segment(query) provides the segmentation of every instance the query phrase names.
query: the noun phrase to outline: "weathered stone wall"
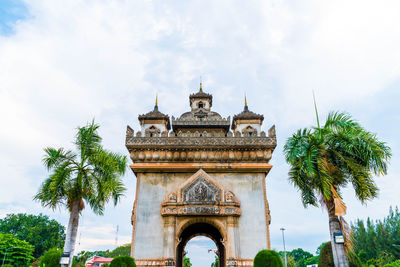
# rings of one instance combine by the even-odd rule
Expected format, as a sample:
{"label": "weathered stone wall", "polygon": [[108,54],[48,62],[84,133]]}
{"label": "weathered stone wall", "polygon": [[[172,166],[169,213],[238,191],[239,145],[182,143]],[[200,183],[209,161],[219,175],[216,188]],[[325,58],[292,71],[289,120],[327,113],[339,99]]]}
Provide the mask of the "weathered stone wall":
{"label": "weathered stone wall", "polygon": [[[195,173],[137,173],[138,183],[136,218],[136,223],[134,237],[134,257],[141,259],[164,258],[173,257],[168,239],[167,227],[164,227],[165,219],[160,215],[161,204],[166,197],[170,192],[178,189],[181,185]],[[236,257],[243,258],[253,258],[259,250],[267,247],[267,238],[264,194],[263,181],[265,177],[265,173],[208,173],[216,182],[227,190],[232,191],[241,203],[241,213],[235,235],[236,235],[234,247]]]}

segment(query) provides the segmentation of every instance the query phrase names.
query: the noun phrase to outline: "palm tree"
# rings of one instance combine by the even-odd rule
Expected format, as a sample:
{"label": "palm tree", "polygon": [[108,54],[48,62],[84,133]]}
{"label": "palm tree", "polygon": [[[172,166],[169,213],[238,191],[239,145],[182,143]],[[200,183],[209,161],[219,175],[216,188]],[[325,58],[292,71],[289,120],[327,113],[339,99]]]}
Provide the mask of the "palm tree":
{"label": "palm tree", "polygon": [[317,113],[318,126],[310,129],[300,129],[288,139],[284,147],[286,161],[290,164],[289,179],[292,184],[299,189],[304,207],[311,205],[318,206],[319,202],[328,209],[330,234],[335,266],[344,267],[349,267],[344,244],[335,244],[334,239],[334,233],[343,232],[342,221],[338,219],[345,214],[346,208],[340,196],[340,189],[350,184],[354,187],[356,197],[363,203],[377,197],[378,190],[372,175],[383,175],[387,173],[387,165],[391,155],[391,150],[385,143],[378,140],[376,135],[367,131],[347,113],[331,112],[328,116],[324,126],[320,127]]}
{"label": "palm tree", "polygon": [[43,160],[44,164],[50,172],[50,176],[44,181],[34,199],[38,201],[44,206],[54,208],[61,206],[65,206],[69,209],[70,215],[64,248],[64,253],[70,253],[69,264],[62,265],[71,267],[77,233],[80,213],[85,207],[85,203],[89,205],[95,214],[102,215],[107,202],[112,199],[115,206],[126,189],[124,186],[120,177],[125,173],[127,161],[126,157],[106,150],[101,146],[101,138],[97,132],[99,126],[92,121],[84,127],[79,127],[75,139],[74,143],[77,149],[77,153],[61,148],[57,149],[49,147],[44,149],[45,153]]}

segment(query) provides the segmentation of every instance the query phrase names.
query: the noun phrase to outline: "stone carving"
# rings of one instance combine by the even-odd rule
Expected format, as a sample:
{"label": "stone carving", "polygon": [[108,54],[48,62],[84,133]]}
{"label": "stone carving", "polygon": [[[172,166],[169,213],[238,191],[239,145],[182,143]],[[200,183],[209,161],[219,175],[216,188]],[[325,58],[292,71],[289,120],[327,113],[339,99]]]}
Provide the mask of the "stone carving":
{"label": "stone carving", "polygon": [[202,170],[200,170],[190,178],[179,189],[168,194],[166,198],[162,203],[161,214],[163,216],[185,216],[189,215],[214,216],[240,216],[241,212],[240,207],[240,203],[232,191],[226,191],[220,186],[206,173]]}
{"label": "stone carving", "polygon": [[169,193],[168,201],[171,202],[177,202],[177,197],[175,192],[174,192],[170,194]]}
{"label": "stone carving", "polygon": [[134,134],[134,130],[129,126],[127,126],[126,134],[126,138],[129,139],[129,138],[133,138]]}
{"label": "stone carving", "polygon": [[215,186],[204,178],[205,177],[200,176],[197,180],[182,190],[183,203],[188,204],[214,204],[220,201],[219,200],[220,190]]}
{"label": "stone carving", "polygon": [[225,201],[228,202],[234,202],[235,198],[234,200],[235,197],[234,194],[230,191],[229,191],[225,193]]}
{"label": "stone carving", "polygon": [[275,125],[273,125],[268,131],[268,136],[271,138],[276,138],[276,136]]}

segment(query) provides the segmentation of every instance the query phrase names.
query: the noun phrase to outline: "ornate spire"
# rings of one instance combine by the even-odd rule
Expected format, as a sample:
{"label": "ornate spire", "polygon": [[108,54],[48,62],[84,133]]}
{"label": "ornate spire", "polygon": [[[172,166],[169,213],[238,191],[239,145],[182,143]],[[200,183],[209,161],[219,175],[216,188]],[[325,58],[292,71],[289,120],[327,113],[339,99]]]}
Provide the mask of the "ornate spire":
{"label": "ornate spire", "polygon": [[158,96],[156,93],[156,98],[155,103],[154,110],[158,110]]}
{"label": "ornate spire", "polygon": [[203,92],[202,89],[202,78],[200,75],[200,90],[198,91]]}
{"label": "ornate spire", "polygon": [[245,98],[244,111],[248,111],[248,108],[246,95],[245,93]]}

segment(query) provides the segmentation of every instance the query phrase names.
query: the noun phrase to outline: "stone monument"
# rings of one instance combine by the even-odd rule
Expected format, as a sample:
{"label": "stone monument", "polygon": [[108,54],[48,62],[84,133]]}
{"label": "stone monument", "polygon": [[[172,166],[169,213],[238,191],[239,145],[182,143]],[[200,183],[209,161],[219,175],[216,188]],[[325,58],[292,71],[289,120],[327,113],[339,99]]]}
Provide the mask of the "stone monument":
{"label": "stone monument", "polygon": [[204,92],[200,82],[200,91],[189,96],[190,111],[182,114],[179,118],[169,117],[158,110],[157,100],[154,108],[151,112],[139,116],[141,130],[135,134],[131,127],[127,126],[126,145],[133,163],[130,167],[137,177],[136,194],[132,214],[132,249],[131,254],[135,259],[137,266],[173,266],[182,267],[185,246],[191,238],[201,235],[211,238],[217,246],[220,266],[252,266],[253,259],[258,251],[270,247],[270,236],[269,232],[270,214],[266,192],[265,178],[272,166],[269,163],[276,144],[275,127],[271,126],[267,135],[261,128],[264,117],[249,110],[246,102],[242,112],[234,116],[232,121],[211,110],[213,96]]}

